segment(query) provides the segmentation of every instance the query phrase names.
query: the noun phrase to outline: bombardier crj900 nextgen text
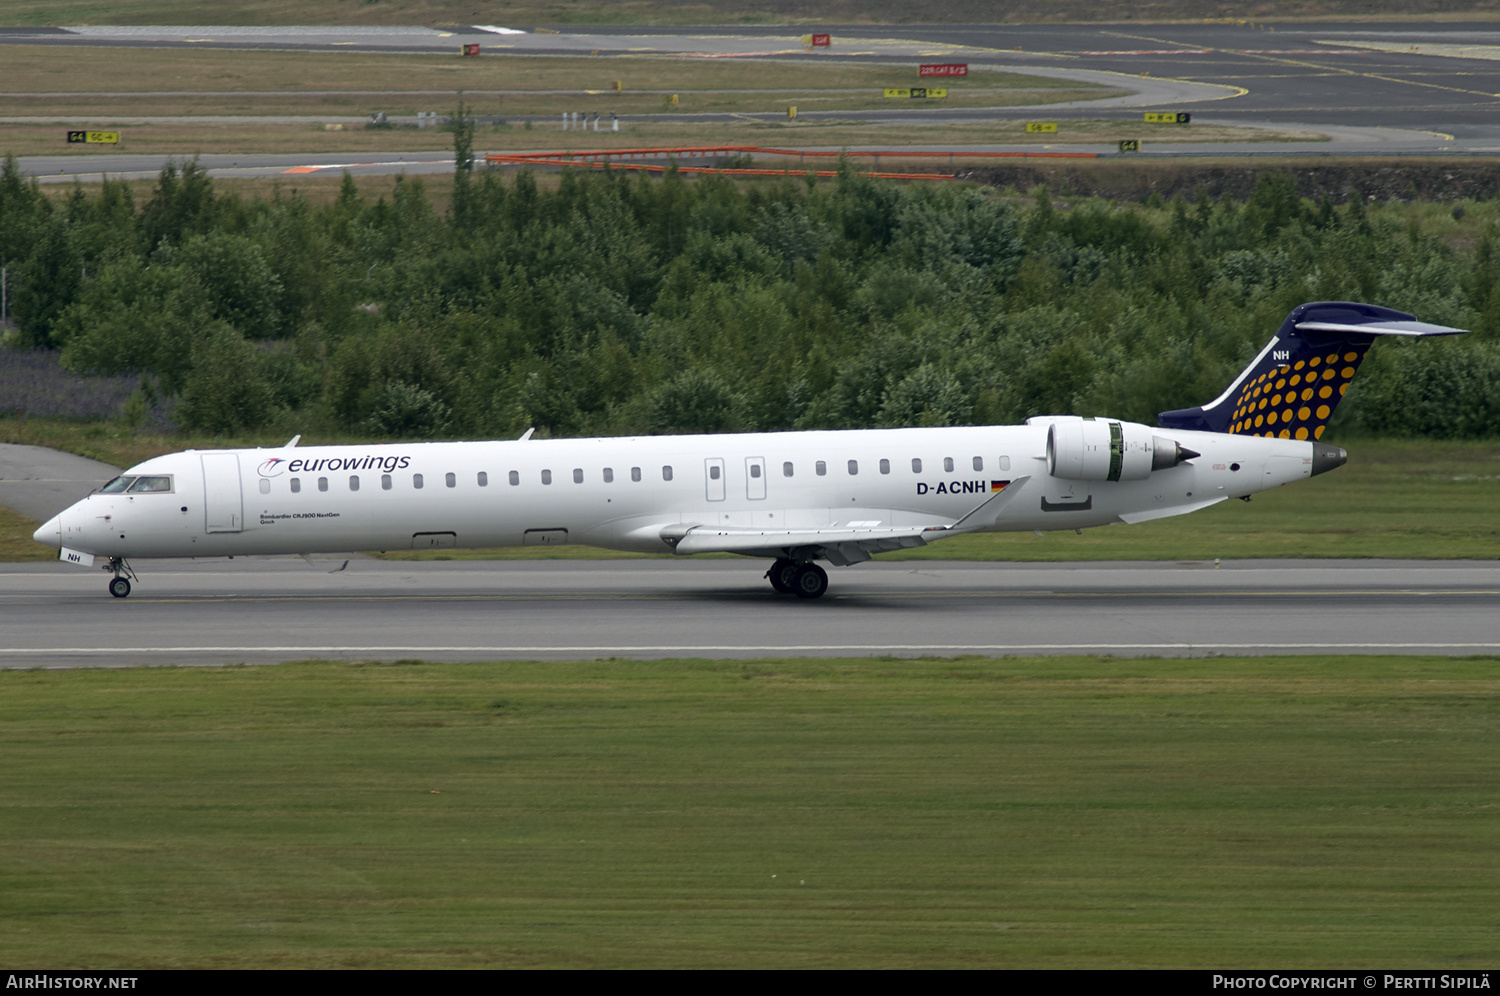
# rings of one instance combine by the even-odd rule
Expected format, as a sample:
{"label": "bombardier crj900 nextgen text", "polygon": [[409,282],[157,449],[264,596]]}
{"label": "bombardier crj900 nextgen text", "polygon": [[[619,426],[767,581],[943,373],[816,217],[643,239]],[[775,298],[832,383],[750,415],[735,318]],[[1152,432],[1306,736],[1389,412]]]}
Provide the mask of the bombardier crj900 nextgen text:
{"label": "bombardier crj900 nextgen text", "polygon": [[60,549],[61,559],[88,567],[101,557],[115,597],[129,595],[130,559],[578,543],[619,550],[681,554],[729,552],[774,560],[767,576],[776,590],[816,599],[829,583],[819,560],[842,566],[971,531],[1071,529],[1178,515],[1332,470],[1346,462],[1343,449],[1317,441],[1370,345],[1379,336],[1433,336],[1463,331],[1414,321],[1411,315],[1359,303],[1313,303],[1294,309],[1267,346],[1220,397],[1199,408],[1161,413],[1157,427],[1104,418],[1057,416],[1031,418],[1025,425],[546,440],[495,441],[319,447],[184,452],[144,461],[37,529],[35,539]]}

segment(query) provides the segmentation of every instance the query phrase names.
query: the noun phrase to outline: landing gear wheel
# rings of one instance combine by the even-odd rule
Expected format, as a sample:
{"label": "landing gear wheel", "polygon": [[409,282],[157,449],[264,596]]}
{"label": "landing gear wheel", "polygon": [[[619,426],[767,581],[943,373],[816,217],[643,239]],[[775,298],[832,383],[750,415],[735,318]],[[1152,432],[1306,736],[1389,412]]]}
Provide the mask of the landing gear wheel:
{"label": "landing gear wheel", "polygon": [[117,598],[125,598],[131,593],[131,585],[129,580],[123,577],[115,577],[110,581],[108,586],[110,594]]}
{"label": "landing gear wheel", "polygon": [[806,563],[797,568],[792,580],[793,591],[799,598],[812,599],[819,598],[826,592],[828,585],[828,580],[826,572],[816,564]]}
{"label": "landing gear wheel", "polygon": [[798,567],[797,562],[784,558],[775,561],[765,576],[776,591],[785,594],[793,593],[793,578]]}

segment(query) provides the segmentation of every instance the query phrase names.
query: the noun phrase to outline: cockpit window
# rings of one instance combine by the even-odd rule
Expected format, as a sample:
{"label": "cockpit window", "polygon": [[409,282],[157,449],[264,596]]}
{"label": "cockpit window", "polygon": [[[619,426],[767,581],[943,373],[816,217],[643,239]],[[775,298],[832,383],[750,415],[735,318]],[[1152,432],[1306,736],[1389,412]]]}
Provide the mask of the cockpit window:
{"label": "cockpit window", "polygon": [[169,492],[173,490],[171,476],[145,476],[135,479],[128,489],[131,494],[153,492]]}
{"label": "cockpit window", "polygon": [[100,490],[101,493],[118,493],[124,491],[137,479],[133,477],[121,476],[106,483]]}

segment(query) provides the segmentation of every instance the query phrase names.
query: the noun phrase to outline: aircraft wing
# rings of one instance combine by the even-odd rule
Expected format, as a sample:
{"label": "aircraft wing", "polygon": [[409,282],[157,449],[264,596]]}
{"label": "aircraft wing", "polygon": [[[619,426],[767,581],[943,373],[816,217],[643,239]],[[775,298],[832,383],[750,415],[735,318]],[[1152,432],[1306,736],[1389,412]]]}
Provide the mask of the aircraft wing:
{"label": "aircraft wing", "polygon": [[818,529],[780,529],[749,527],[729,527],[680,524],[662,529],[662,538],[679,554],[725,552],[754,556],[823,558],[840,567],[869,560],[872,554],[922,546],[934,540],[990,527],[1030,478],[1023,476],[1012,481],[956,522],[899,527],[833,527]]}

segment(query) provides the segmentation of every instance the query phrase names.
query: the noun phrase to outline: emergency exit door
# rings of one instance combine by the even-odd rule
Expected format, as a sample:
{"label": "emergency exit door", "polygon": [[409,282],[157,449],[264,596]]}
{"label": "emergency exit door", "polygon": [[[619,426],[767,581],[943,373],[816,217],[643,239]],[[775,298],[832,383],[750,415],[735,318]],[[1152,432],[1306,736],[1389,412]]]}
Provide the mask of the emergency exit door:
{"label": "emergency exit door", "polygon": [[762,500],[766,498],[766,476],[765,461],[763,457],[747,457],[746,462],[746,482],[747,498],[751,500]]}
{"label": "emergency exit door", "polygon": [[726,484],[724,459],[720,458],[705,458],[705,477],[706,499],[710,501],[726,501]]}

